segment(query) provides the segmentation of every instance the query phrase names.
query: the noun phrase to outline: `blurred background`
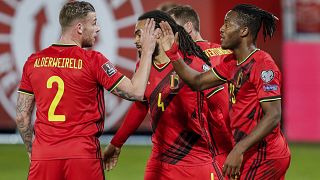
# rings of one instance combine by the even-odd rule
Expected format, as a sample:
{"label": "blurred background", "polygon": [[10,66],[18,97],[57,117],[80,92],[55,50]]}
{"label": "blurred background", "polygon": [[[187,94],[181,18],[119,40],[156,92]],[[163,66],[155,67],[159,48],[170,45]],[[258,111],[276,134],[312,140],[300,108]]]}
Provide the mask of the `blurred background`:
{"label": "blurred background", "polygon": [[[320,70],[320,0],[230,0],[226,1],[210,0],[177,0],[173,1],[149,0],[89,0],[96,9],[98,21],[101,29],[98,39],[93,49],[101,52],[127,76],[131,77],[137,58],[136,50],[134,44],[134,27],[137,19],[143,12],[155,9],[171,3],[190,5],[200,14],[202,36],[209,41],[220,43],[219,29],[223,23],[226,12],[238,3],[251,3],[271,12],[279,18],[278,28],[274,37],[264,42],[261,33],[258,42],[258,47],[270,53],[283,73],[283,115],[282,124],[284,133],[289,141],[292,154],[292,160],[286,179],[319,179],[320,174],[317,170],[317,162],[320,162],[320,119],[318,113],[320,113]],[[59,39],[60,31],[58,19],[59,11],[66,0],[0,0],[0,179],[26,179],[29,166],[25,149],[17,132],[15,122],[15,106],[17,95],[16,91],[19,84],[23,65],[29,55],[46,47],[55,42]],[[127,145],[123,147],[119,163],[116,169],[107,173],[107,179],[116,180],[129,179],[143,179],[144,167],[150,151],[150,125],[147,117],[134,136],[128,140]],[[114,133],[120,125],[123,118],[132,102],[120,99],[107,92],[105,93],[106,107],[105,133],[101,139],[101,143],[107,144]]]}

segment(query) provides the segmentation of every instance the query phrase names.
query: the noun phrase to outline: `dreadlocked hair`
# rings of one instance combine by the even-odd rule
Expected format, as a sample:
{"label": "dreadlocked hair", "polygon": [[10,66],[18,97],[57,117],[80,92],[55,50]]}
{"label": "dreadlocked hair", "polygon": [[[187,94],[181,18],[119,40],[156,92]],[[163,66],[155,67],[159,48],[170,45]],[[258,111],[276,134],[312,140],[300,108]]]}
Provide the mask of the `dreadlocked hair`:
{"label": "dreadlocked hair", "polygon": [[160,28],[159,22],[164,21],[168,22],[172,29],[175,35],[177,31],[178,32],[179,40],[179,49],[182,53],[185,60],[191,60],[191,59],[187,57],[193,55],[198,57],[204,61],[207,65],[211,66],[211,64],[209,58],[203,51],[193,40],[191,37],[185,30],[182,26],[178,25],[172,17],[166,13],[162,11],[158,10],[154,10],[145,13],[138,18],[138,20],[144,20],[148,18],[153,18],[156,23],[156,28]]}
{"label": "dreadlocked hair", "polygon": [[260,30],[262,25],[263,31],[264,41],[266,41],[266,37],[269,36],[271,40],[273,35],[276,30],[276,20],[278,20],[278,18],[269,12],[268,12],[253,5],[247,4],[240,4],[236,6],[232,9],[232,10],[238,13],[238,16],[240,20],[243,25],[248,27],[252,33],[253,34],[254,42],[257,38],[258,33]]}

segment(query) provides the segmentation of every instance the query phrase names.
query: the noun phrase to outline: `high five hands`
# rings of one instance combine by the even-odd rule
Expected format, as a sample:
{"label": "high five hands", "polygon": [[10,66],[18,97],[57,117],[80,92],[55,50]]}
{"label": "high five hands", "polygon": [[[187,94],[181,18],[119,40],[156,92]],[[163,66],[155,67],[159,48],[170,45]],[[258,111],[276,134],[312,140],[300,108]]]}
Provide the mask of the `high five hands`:
{"label": "high five hands", "polygon": [[175,33],[177,34],[174,34],[172,29],[168,22],[161,21],[159,25],[160,25],[162,33],[161,32],[160,41],[161,45],[164,51],[166,51],[170,50],[174,42],[178,45],[178,32]]}

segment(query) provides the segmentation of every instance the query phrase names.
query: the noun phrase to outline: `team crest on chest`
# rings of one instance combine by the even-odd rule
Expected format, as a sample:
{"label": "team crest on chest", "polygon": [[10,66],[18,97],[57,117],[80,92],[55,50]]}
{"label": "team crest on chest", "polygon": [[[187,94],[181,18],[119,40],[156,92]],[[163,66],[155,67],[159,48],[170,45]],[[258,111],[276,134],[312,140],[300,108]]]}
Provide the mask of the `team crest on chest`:
{"label": "team crest on chest", "polygon": [[175,71],[173,71],[170,76],[170,89],[175,90],[177,90],[179,87],[179,78],[178,73],[177,75]]}
{"label": "team crest on chest", "polygon": [[274,72],[271,70],[265,70],[267,71],[262,71],[261,74],[261,79],[266,83],[267,83],[273,80],[274,78]]}

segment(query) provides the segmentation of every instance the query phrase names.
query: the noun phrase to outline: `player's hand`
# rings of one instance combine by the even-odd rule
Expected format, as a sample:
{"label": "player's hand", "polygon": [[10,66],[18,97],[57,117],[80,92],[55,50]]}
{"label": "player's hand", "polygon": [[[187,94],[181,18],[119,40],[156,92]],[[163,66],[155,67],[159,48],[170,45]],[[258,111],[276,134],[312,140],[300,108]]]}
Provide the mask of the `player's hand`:
{"label": "player's hand", "polygon": [[161,45],[164,51],[166,51],[170,50],[174,42],[176,42],[177,45],[178,43],[178,31],[174,36],[174,34],[171,27],[168,22],[161,22],[160,25],[162,33],[160,37],[160,39]]}
{"label": "player's hand", "polygon": [[112,170],[116,165],[118,161],[118,158],[120,154],[121,149],[111,144],[108,144],[103,153],[103,158],[104,168],[108,171]]}
{"label": "player's hand", "polygon": [[230,179],[240,179],[240,169],[242,164],[243,158],[243,154],[235,148],[229,153],[229,154],[227,157],[225,162],[223,166],[223,176],[227,175]]}
{"label": "player's hand", "polygon": [[142,29],[141,38],[142,53],[145,52],[153,53],[156,45],[156,40],[160,38],[161,31],[159,28],[155,29],[155,22],[153,18],[151,19],[147,19],[144,28]]}

